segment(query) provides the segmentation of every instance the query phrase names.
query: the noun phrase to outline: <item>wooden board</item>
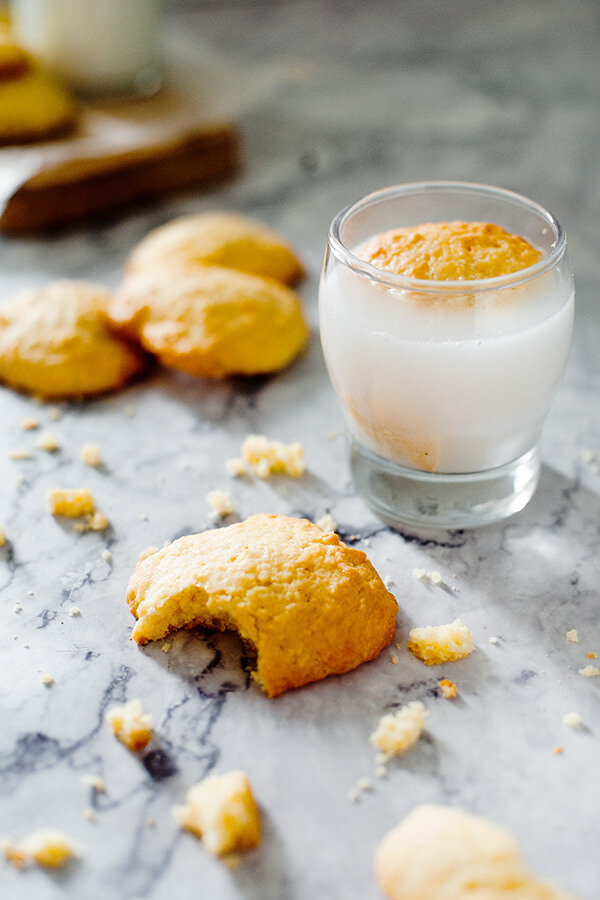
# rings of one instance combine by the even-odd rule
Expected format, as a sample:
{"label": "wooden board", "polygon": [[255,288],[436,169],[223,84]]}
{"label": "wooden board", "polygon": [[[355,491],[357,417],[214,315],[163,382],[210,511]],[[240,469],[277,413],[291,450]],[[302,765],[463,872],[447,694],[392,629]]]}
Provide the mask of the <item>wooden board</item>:
{"label": "wooden board", "polygon": [[79,124],[73,134],[61,139],[0,150],[0,231],[13,234],[36,233],[77,222],[90,221],[188,187],[212,183],[231,176],[239,169],[241,159],[240,136],[233,123],[210,117],[198,93],[168,83],[152,98],[82,106]]}

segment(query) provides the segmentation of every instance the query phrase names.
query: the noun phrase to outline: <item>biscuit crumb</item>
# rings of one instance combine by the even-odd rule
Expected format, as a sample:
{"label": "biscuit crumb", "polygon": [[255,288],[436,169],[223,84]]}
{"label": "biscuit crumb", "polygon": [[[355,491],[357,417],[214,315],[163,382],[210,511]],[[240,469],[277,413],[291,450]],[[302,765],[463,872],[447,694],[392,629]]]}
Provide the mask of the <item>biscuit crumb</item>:
{"label": "biscuit crumb", "polygon": [[221,490],[213,490],[208,492],[206,499],[211,507],[214,514],[219,517],[224,518],[234,513],[234,508],[233,503],[228,492]]}
{"label": "biscuit crumb", "polygon": [[31,863],[35,863],[46,868],[61,868],[71,859],[75,856],[75,851],[69,839],[59,831],[51,829],[45,829],[34,832],[18,844],[14,845],[9,842],[3,842],[2,847],[7,861],[18,868],[22,868]]}
{"label": "biscuit crumb", "polygon": [[423,703],[419,701],[413,701],[402,707],[396,712],[382,716],[375,731],[371,734],[370,739],[372,746],[381,752],[377,760],[383,764],[396,755],[402,754],[417,742],[423,731],[428,713]]}
{"label": "biscuit crumb", "polygon": [[50,453],[54,453],[60,449],[60,446],[55,437],[50,432],[44,432],[35,443],[36,447]]}
{"label": "biscuit crumb", "polygon": [[172,641],[164,643],[161,648],[162,652],[166,653],[169,652],[172,646]]}
{"label": "biscuit crumb", "polygon": [[226,459],[225,464],[226,470],[228,474],[234,477],[238,477],[246,474],[246,468],[243,459],[239,458]]}
{"label": "biscuit crumb", "polygon": [[39,427],[39,420],[35,418],[29,417],[21,420],[20,425],[21,429],[25,431],[34,430]]}
{"label": "biscuit crumb", "polygon": [[19,603],[18,603],[13,607],[13,611],[16,613],[18,613],[22,611],[23,609],[22,605]]}
{"label": "biscuit crumb", "polygon": [[109,527],[109,521],[105,514],[99,511],[97,511],[90,515],[85,516],[84,521],[79,523],[74,526],[76,531],[80,533],[85,533],[91,531],[102,531]]}
{"label": "biscuit crumb", "polygon": [[111,553],[108,549],[104,549],[101,554],[102,559],[106,561],[110,566],[113,562],[113,558]]}
{"label": "biscuit crumb", "polygon": [[587,654],[587,658],[589,659],[593,659],[596,658],[596,653],[594,652],[588,652]]}
{"label": "biscuit crumb", "polygon": [[43,684],[47,686],[51,686],[54,682],[54,677],[49,673],[44,673],[41,678]]}
{"label": "biscuit crumb", "polygon": [[325,532],[335,532],[337,528],[337,523],[329,513],[326,513],[317,520],[315,524]]}
{"label": "biscuit crumb", "polygon": [[398,664],[399,659],[397,654],[391,654],[391,655],[390,659],[391,663],[395,665]]}
{"label": "biscuit crumb", "polygon": [[301,477],[304,472],[303,449],[300,443],[285,445],[279,441],[272,441],[263,435],[248,435],[242,445],[242,456],[248,470],[259,478],[266,479],[272,474],[282,474],[297,478]]}
{"label": "biscuit crumb", "polygon": [[357,788],[353,788],[348,791],[347,798],[352,803],[357,803],[359,799],[360,794]]}
{"label": "biscuit crumb", "polygon": [[48,408],[48,415],[51,420],[55,421],[59,421],[62,417],[62,412],[60,408],[54,406]]}
{"label": "biscuit crumb", "polygon": [[492,636],[490,637],[489,638],[489,643],[493,645],[498,645],[500,642],[497,636]]}
{"label": "biscuit crumb", "polygon": [[95,511],[95,501],[92,492],[86,488],[78,489],[50,489],[46,491],[46,499],[52,515],[76,518],[88,515],[93,515]]}
{"label": "biscuit crumb", "polygon": [[99,447],[95,444],[83,444],[80,450],[80,460],[86,465],[95,468],[101,467],[102,461]]}
{"label": "biscuit crumb", "polygon": [[201,838],[207,850],[214,855],[220,856],[227,853],[251,849],[260,844],[261,828],[259,815],[246,774],[241,771],[232,771],[223,775],[213,775],[194,785],[187,793],[185,805],[174,807],[173,812],[176,820],[181,828],[190,831]]}
{"label": "biscuit crumb", "polygon": [[372,782],[367,778],[363,777],[358,779],[356,783],[357,788],[362,791],[372,791],[373,787]]}
{"label": "biscuit crumb", "polygon": [[88,807],[83,810],[83,816],[89,821],[96,821],[96,817],[94,812],[92,808]]}
{"label": "biscuit crumb", "polygon": [[407,648],[427,665],[433,665],[461,659],[470,654],[473,649],[473,642],[471,633],[459,618],[447,625],[429,626],[420,627],[411,629]]}
{"label": "biscuit crumb", "polygon": [[580,728],[582,724],[582,717],[578,712],[571,711],[563,716],[562,721],[563,724],[574,729]]}
{"label": "biscuit crumb", "polygon": [[71,606],[69,610],[69,616],[72,617],[76,617],[81,616],[81,610],[76,606]]}
{"label": "biscuit crumb", "polygon": [[105,785],[104,781],[101,776],[97,775],[86,775],[81,778],[82,782],[88,785],[97,793],[105,793]]}
{"label": "biscuit crumb", "polygon": [[4,546],[6,543],[6,536],[4,527],[0,524],[0,547]]}
{"label": "biscuit crumb", "polygon": [[412,571],[413,577],[425,584],[429,584],[437,586],[440,586],[444,584],[443,579],[440,572],[436,571],[428,571],[423,568],[414,568]]}
{"label": "biscuit crumb", "polygon": [[457,687],[455,683],[448,679],[443,679],[438,682],[438,686],[443,697],[447,699],[454,699],[457,695]]}
{"label": "biscuit crumb", "polygon": [[561,746],[557,746],[554,750],[553,752],[557,755],[561,755],[563,753],[563,749],[565,749]]}
{"label": "biscuit crumb", "polygon": [[388,774],[388,768],[384,765],[380,764],[375,768],[375,773],[378,778],[386,778]]}
{"label": "biscuit crumb", "polygon": [[131,750],[135,752],[143,750],[150,741],[152,737],[151,716],[145,713],[140,699],[134,699],[127,704],[109,709],[106,713],[106,718],[118,740]]}
{"label": "biscuit crumb", "polygon": [[10,458],[14,460],[28,460],[32,459],[32,453],[28,449],[22,448],[13,448],[9,453]]}
{"label": "biscuit crumb", "polygon": [[600,669],[590,664],[579,670],[579,674],[585,677],[595,677],[600,675]]}
{"label": "biscuit crumb", "polygon": [[579,642],[579,638],[578,633],[576,629],[570,629],[572,630],[566,632],[566,636],[567,640],[571,642],[577,643]]}

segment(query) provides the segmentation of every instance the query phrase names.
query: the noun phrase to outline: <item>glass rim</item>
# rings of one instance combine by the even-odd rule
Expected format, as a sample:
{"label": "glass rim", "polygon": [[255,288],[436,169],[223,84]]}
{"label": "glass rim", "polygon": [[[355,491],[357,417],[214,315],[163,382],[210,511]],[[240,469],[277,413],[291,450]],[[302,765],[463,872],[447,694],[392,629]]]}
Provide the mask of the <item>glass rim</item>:
{"label": "glass rim", "polygon": [[[338,260],[369,279],[393,288],[422,293],[458,293],[498,290],[526,283],[539,277],[554,268],[566,252],[566,234],[555,217],[542,206],[513,191],[480,183],[456,181],[427,181],[403,183],[384,188],[370,193],[342,209],[331,222],[328,239],[329,247]],[[547,223],[554,235],[554,241],[549,252],[533,265],[509,274],[478,279],[437,280],[416,278],[387,271],[357,257],[344,243],[341,237],[342,228],[353,214],[391,197],[422,193],[432,193],[437,190],[442,190],[484,195],[503,199],[536,213]]]}

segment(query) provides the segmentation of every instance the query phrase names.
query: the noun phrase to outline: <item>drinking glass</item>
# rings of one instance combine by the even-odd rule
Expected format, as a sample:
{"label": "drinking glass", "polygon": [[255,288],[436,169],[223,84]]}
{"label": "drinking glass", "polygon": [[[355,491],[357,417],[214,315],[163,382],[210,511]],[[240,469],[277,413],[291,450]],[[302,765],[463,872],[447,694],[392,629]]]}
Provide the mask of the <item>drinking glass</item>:
{"label": "drinking glass", "polygon": [[[564,232],[552,214],[525,197],[497,187],[461,182],[427,182],[397,185],[370,194],[340,212],[331,223],[319,289],[320,334],[328,372],[343,409],[349,431],[351,468],[357,492],[389,524],[458,529],[488,524],[518,512],[528,503],[538,484],[540,464],[538,446],[541,430],[566,364],[572,331],[574,292]],[[385,271],[358,257],[361,246],[371,237],[396,228],[456,220],[493,223],[528,241],[542,253],[538,262],[517,272],[488,278],[450,281],[419,279]]]}

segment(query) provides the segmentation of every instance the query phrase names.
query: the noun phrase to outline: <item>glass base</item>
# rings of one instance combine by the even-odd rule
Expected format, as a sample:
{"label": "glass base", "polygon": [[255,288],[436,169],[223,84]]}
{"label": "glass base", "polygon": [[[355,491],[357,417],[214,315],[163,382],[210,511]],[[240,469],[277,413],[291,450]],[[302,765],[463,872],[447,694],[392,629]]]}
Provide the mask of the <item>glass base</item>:
{"label": "glass base", "polygon": [[459,529],[483,526],[503,519],[523,509],[532,497],[538,484],[540,467],[537,446],[506,465],[485,471],[461,474],[431,473],[403,467],[378,456],[352,438],[351,445],[351,468],[356,489],[368,504],[381,518],[394,527],[405,525],[442,529]]}

